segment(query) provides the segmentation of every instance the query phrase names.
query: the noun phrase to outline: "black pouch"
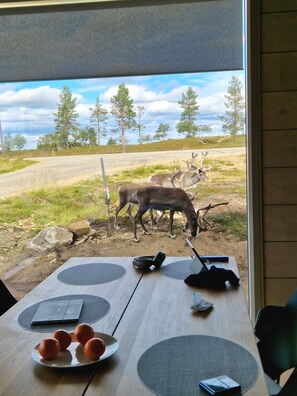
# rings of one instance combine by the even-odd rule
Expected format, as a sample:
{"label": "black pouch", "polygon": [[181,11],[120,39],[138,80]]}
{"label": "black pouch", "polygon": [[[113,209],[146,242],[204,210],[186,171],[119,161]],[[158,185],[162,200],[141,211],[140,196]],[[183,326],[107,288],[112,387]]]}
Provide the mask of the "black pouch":
{"label": "black pouch", "polygon": [[208,270],[202,270],[197,274],[193,274],[188,276],[184,281],[187,285],[205,288],[222,289],[226,288],[226,281],[230,282],[232,286],[238,286],[240,281],[232,270],[227,270],[213,266]]}

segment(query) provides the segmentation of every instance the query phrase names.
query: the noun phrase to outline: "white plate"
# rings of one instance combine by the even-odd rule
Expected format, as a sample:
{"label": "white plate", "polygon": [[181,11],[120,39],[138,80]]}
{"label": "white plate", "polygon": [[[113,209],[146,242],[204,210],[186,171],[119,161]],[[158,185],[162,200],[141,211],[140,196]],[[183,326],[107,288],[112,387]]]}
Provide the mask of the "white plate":
{"label": "white plate", "polygon": [[[59,353],[55,359],[49,360],[42,358],[38,351],[39,343],[34,347],[32,351],[32,358],[38,363],[44,366],[51,367],[60,368],[77,367],[95,364],[113,355],[117,351],[119,344],[117,340],[113,337],[107,334],[103,333],[95,332],[95,337],[98,337],[105,341],[106,345],[106,349],[103,355],[97,360],[91,360],[87,358],[84,354],[82,345],[75,341],[73,341],[68,348],[64,351]],[[72,338],[73,340],[73,331],[71,333]]]}

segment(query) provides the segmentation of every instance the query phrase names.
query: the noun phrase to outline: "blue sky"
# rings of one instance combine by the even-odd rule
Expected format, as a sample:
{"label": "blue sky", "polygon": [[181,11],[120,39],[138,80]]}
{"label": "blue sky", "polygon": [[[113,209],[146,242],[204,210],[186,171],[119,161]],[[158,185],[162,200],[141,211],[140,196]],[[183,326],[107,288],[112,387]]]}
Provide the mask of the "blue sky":
{"label": "blue sky", "polygon": [[[133,101],[134,106],[143,106],[145,111],[142,121],[145,126],[144,134],[154,135],[160,123],[168,123],[170,127],[169,134],[170,138],[180,138],[184,136],[176,133],[176,124],[179,120],[182,110],[178,103],[186,89],[190,86],[195,90],[198,95],[199,114],[197,118],[197,124],[208,124],[212,129],[212,135],[221,135],[221,123],[216,115],[225,113],[224,96],[227,92],[228,85],[233,75],[237,76],[242,82],[242,93],[245,93],[244,71],[226,71],[224,72],[215,72],[128,77],[91,79],[25,82],[0,84],[0,117],[4,137],[8,132],[12,135],[21,133],[26,139],[27,143],[26,148],[36,148],[37,139],[44,134],[53,132],[55,126],[53,113],[57,112],[57,105],[59,101],[59,95],[64,85],[68,86],[76,99],[76,110],[79,115],[79,121],[82,127],[90,126],[90,107],[94,106],[97,96],[105,109],[110,110],[110,98],[117,93],[118,87],[121,83],[125,84]],[[111,132],[114,125],[114,119],[110,114],[108,126],[108,135],[117,140],[118,135]],[[137,143],[137,132],[127,132],[126,136],[130,144]],[[105,144],[107,139],[103,139],[102,144]]]}

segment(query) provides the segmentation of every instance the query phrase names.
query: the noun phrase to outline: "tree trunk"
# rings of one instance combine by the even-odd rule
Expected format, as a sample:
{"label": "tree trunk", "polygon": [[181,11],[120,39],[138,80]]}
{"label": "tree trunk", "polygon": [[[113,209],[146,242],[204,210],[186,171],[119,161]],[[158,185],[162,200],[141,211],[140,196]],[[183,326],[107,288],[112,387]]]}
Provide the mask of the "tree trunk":
{"label": "tree trunk", "polygon": [[124,116],[125,115],[121,114],[121,138],[122,148],[122,152],[125,153],[125,127]]}

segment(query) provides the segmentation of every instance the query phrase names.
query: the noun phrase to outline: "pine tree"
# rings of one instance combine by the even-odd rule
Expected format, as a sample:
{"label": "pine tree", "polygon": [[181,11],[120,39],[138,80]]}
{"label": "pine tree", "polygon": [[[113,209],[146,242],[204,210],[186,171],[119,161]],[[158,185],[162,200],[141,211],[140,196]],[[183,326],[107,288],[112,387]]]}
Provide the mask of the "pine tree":
{"label": "pine tree", "polygon": [[244,128],[245,120],[244,112],[245,106],[244,97],[241,92],[242,84],[237,76],[233,76],[230,82],[225,96],[226,102],[224,102],[226,109],[225,115],[219,116],[217,117],[223,122],[222,129],[223,132],[232,136],[236,136],[240,132],[244,132]]}
{"label": "pine tree", "polygon": [[143,134],[142,132],[144,128],[145,130],[145,125],[142,124],[141,121],[145,111],[145,108],[142,106],[137,106],[137,117],[136,128],[138,131],[138,143],[141,144],[143,143]]}
{"label": "pine tree", "polygon": [[199,125],[196,121],[197,121],[197,117],[200,113],[199,112],[200,105],[199,107],[197,100],[199,95],[194,91],[192,87],[188,87],[186,92],[182,94],[182,100],[177,102],[181,106],[183,110],[180,120],[177,124],[177,132],[186,134],[186,137],[193,137],[197,136],[201,132],[211,132],[211,127],[207,125],[203,124]]}
{"label": "pine tree", "polygon": [[95,127],[97,134],[97,145],[100,146],[102,137],[106,136],[106,131],[104,125],[102,128],[101,124],[105,125],[108,119],[108,111],[102,107],[102,105],[99,100],[99,97],[96,98],[96,103],[94,108],[90,108],[90,119],[91,123],[95,125]]}
{"label": "pine tree", "polygon": [[111,137],[110,136],[107,142],[107,145],[116,145],[117,144],[116,140]]}
{"label": "pine tree", "polygon": [[122,145],[122,151],[125,152],[125,148],[126,140],[125,133],[127,129],[133,129],[136,124],[135,120],[136,114],[134,110],[133,104],[133,100],[129,96],[129,91],[123,83],[119,85],[117,94],[110,98],[111,104],[111,113],[116,119],[120,133],[120,141]]}
{"label": "pine tree", "polygon": [[170,128],[169,124],[167,123],[160,123],[158,127],[154,136],[154,139],[157,140],[163,140],[168,136],[168,132]]}
{"label": "pine tree", "polygon": [[13,138],[10,133],[9,131],[4,138],[4,147],[5,151],[10,152],[13,148]]}
{"label": "pine tree", "polygon": [[25,137],[22,135],[18,134],[14,136],[13,141],[14,148],[19,151],[23,150],[27,142],[26,141]]}
{"label": "pine tree", "polygon": [[198,96],[192,87],[188,87],[186,92],[182,94],[182,99],[178,102],[182,109],[183,109],[180,120],[177,124],[177,129],[178,133],[186,134],[186,137],[191,137],[196,136],[198,131],[198,127],[196,124],[196,118],[199,114],[199,106],[197,102]]}
{"label": "pine tree", "polygon": [[72,135],[78,130],[79,126],[78,121],[77,123],[78,114],[75,110],[76,104],[76,98],[73,98],[70,90],[68,86],[64,86],[59,96],[60,102],[58,105],[58,112],[54,114],[55,118],[54,120],[56,124],[55,129],[55,133],[59,148],[68,148],[71,144],[72,139]]}
{"label": "pine tree", "polygon": [[39,137],[38,141],[37,142],[37,149],[46,150],[52,150],[57,151],[58,149],[58,145],[57,138],[56,134],[52,133],[50,133]]}

